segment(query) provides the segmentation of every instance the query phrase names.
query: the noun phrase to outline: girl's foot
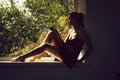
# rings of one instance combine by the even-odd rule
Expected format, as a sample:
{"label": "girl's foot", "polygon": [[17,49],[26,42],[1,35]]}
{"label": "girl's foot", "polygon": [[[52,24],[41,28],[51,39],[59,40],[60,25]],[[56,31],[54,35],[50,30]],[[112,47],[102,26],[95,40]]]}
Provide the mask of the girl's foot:
{"label": "girl's foot", "polygon": [[22,56],[18,56],[20,57],[15,58],[13,62],[25,62],[25,60]]}

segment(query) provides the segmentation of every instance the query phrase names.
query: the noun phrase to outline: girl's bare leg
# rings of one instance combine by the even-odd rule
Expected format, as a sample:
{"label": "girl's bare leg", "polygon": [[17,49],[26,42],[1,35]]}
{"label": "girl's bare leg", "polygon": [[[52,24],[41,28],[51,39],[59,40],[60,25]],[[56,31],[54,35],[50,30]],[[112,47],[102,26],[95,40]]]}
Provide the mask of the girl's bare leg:
{"label": "girl's bare leg", "polygon": [[[45,40],[45,44],[44,42],[43,45],[36,48],[32,50],[26,54],[22,55],[15,60],[19,61],[23,61],[24,62],[26,58],[31,56],[44,52],[42,51],[47,51],[54,55],[54,57],[55,55],[57,59],[58,58],[61,62],[62,60],[59,53],[59,45],[60,47],[63,42],[59,40],[57,35],[53,32],[50,32],[46,38]],[[52,46],[50,43],[53,39],[54,41],[56,45],[57,46]]]}
{"label": "girl's bare leg", "polygon": [[63,43],[64,45],[64,43],[59,34],[57,31],[53,31],[49,33],[46,37],[43,43],[46,42],[46,43],[50,43],[51,45],[52,41],[56,47],[60,47]]}
{"label": "girl's bare leg", "polygon": [[26,54],[22,55],[17,59],[16,60],[20,61],[20,58],[21,60],[22,58],[24,63],[24,60],[28,57],[36,55],[43,52],[44,51],[46,51],[52,54],[58,59],[61,61],[62,61],[62,60],[59,54],[59,49],[56,47],[49,44],[44,44],[46,45],[42,45],[41,47],[38,47],[31,51]]}

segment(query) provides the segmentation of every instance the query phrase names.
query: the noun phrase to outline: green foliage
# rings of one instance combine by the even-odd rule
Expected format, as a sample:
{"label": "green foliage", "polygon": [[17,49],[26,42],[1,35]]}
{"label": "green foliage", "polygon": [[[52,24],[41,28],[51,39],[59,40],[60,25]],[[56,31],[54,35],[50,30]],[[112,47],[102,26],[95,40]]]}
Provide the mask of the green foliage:
{"label": "green foliage", "polygon": [[40,26],[41,25],[45,27],[48,27],[53,26],[57,28],[57,30],[59,30],[60,32],[61,28],[61,27],[57,21],[58,20],[60,16],[68,16],[71,11],[72,13],[73,9],[73,0],[27,0],[26,5],[26,7],[30,9],[30,12],[33,14],[30,16],[34,16],[37,22],[37,24],[38,22]]}
{"label": "green foliage", "polygon": [[8,54],[24,47],[25,45],[37,40],[37,35],[34,34],[38,34],[35,32],[40,32],[40,29],[37,29],[33,26],[35,26],[35,24],[32,18],[29,18],[25,16],[23,12],[19,11],[18,9],[14,7],[9,7],[11,8],[0,8],[0,55],[3,56],[7,55]]}
{"label": "green foliage", "polygon": [[[53,26],[58,29],[58,31],[62,32],[63,31],[65,27],[63,27],[64,25],[59,24],[62,22],[63,24],[63,20],[60,19],[60,18],[62,15],[64,19],[68,19],[67,18],[66,16],[70,15],[69,14],[73,9],[73,0],[26,0],[25,4],[28,9],[28,11],[21,11],[17,8],[12,4],[10,4],[14,6],[12,6],[7,8],[2,7],[1,9],[0,7],[0,56],[5,56],[22,48],[26,46],[26,45],[37,41],[39,35],[43,30],[44,29],[48,27]],[[26,12],[30,12],[31,14],[30,16],[26,14]]]}

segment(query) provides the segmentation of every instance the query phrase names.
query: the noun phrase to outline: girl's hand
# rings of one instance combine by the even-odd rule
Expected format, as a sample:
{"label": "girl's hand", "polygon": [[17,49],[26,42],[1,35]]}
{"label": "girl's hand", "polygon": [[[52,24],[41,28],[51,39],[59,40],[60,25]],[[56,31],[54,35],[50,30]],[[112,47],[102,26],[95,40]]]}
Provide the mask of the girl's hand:
{"label": "girl's hand", "polygon": [[56,29],[54,27],[50,27],[50,31],[51,29],[52,31]]}

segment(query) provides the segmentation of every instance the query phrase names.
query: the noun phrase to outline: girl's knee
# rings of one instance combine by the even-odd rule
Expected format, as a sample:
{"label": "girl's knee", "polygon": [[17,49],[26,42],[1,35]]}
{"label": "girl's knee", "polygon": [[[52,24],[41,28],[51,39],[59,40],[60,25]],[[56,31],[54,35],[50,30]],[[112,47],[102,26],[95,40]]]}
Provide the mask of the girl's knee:
{"label": "girl's knee", "polygon": [[44,47],[45,49],[50,47],[51,45],[50,44],[45,42],[43,45],[43,49]]}

